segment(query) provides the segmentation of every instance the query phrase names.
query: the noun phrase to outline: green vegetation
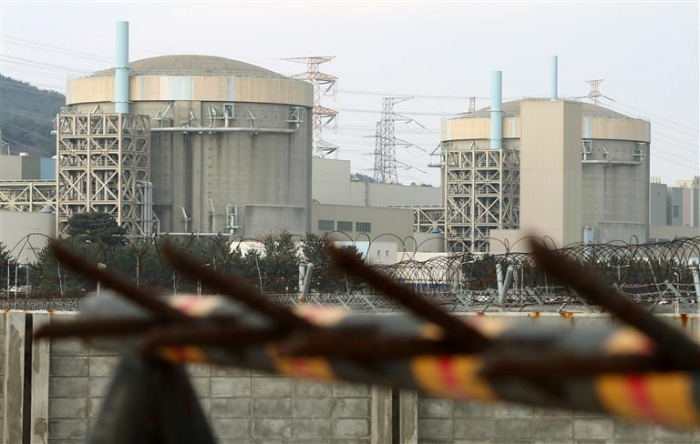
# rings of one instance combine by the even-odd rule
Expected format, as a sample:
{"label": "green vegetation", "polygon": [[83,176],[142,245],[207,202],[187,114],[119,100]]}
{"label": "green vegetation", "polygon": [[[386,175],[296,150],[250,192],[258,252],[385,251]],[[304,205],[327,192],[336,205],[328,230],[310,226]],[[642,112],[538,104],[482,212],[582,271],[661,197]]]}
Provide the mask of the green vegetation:
{"label": "green vegetation", "polygon": [[373,183],[377,183],[379,182],[372,177],[361,173],[354,173],[352,174],[351,175],[351,181],[360,182]]}
{"label": "green vegetation", "polygon": [[111,215],[101,212],[92,212],[88,213],[80,213],[76,214],[69,220],[67,229],[69,236],[76,238],[82,243],[93,243],[98,242],[110,246],[121,244],[125,244],[127,240],[125,236],[126,229],[118,226],[115,220]]}
{"label": "green vegetation", "polygon": [[2,132],[2,140],[10,144],[12,153],[27,152],[33,155],[48,157],[55,155],[55,139],[51,132],[54,128],[53,120],[65,103],[65,96],[57,92],[39,89],[25,82],[18,81],[11,78],[0,75],[0,128]]}
{"label": "green vegetation", "polygon": [[[200,287],[198,282],[174,271],[167,263],[162,247],[168,243],[199,261],[202,265],[222,273],[241,277],[267,294],[289,294],[294,298],[298,292],[299,266],[301,262],[313,262],[315,266],[310,291],[322,292],[351,291],[362,287],[361,283],[352,281],[331,269],[326,249],[326,240],[310,233],[303,239],[297,239],[288,232],[268,236],[261,240],[259,250],[241,251],[242,244],[225,236],[162,237],[142,239],[132,242],[127,241],[121,230],[110,216],[104,213],[76,214],[69,222],[69,236],[58,241],[73,251],[95,263],[102,263],[110,270],[128,278],[138,285],[147,285],[166,293],[216,293],[213,289]],[[57,264],[48,247],[39,256],[31,271],[33,290],[34,295],[55,296],[81,295],[96,288],[96,284]],[[0,248],[0,265],[2,257]]]}

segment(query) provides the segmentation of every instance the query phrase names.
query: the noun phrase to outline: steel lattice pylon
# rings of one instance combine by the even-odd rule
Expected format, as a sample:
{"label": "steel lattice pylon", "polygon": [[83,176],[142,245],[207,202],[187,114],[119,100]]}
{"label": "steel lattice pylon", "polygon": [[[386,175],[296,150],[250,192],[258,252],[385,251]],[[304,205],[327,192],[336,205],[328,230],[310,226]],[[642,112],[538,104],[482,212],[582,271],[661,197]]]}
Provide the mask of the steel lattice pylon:
{"label": "steel lattice pylon", "polygon": [[489,234],[491,229],[516,229],[519,225],[519,151],[508,149],[493,150],[479,148],[474,141],[471,145],[457,147],[450,143],[443,144],[442,156],[445,192],[445,210],[446,240],[448,251],[469,252],[487,252],[489,247]]}
{"label": "steel lattice pylon", "polygon": [[129,236],[149,236],[152,232],[150,166],[150,122],[148,116],[131,114],[75,114],[61,113],[56,118],[57,162],[58,168],[56,202],[57,235],[65,234],[68,221],[73,214],[84,212],[105,212],[112,215],[119,226],[125,227]]}
{"label": "steel lattice pylon", "polygon": [[[338,111],[321,106],[321,97],[327,93],[335,91],[337,77],[320,72],[319,65],[332,60],[336,56],[313,56],[311,57],[305,57],[285,58],[281,60],[302,63],[306,63],[307,67],[307,71],[301,74],[292,76],[290,78],[308,80],[313,85],[314,93],[313,120],[313,148],[314,156],[323,157],[337,150],[338,146],[325,141],[322,136],[322,131],[323,127],[334,121]],[[323,92],[321,89],[322,85],[324,88]]]}
{"label": "steel lattice pylon", "polygon": [[411,99],[411,97],[386,97],[382,99],[382,109],[381,120],[376,124],[374,163],[374,179],[381,183],[398,183],[396,151],[396,146],[408,146],[411,144],[395,137],[395,122],[409,122],[413,120],[394,112],[394,105]]}

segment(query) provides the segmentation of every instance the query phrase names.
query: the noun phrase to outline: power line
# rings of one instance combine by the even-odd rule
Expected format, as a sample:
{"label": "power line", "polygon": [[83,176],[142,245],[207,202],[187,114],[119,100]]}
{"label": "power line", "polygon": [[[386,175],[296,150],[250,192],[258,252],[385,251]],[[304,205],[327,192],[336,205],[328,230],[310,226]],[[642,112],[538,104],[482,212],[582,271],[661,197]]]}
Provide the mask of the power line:
{"label": "power line", "polygon": [[107,57],[91,53],[80,51],[73,49],[51,45],[7,35],[3,35],[1,38],[9,43],[33,48],[45,51],[49,51],[53,53],[58,52],[73,56],[80,57],[103,62],[111,63],[113,60]]}
{"label": "power line", "polygon": [[433,95],[411,94],[399,94],[384,92],[369,91],[349,90],[339,90],[338,93],[349,94],[363,95],[374,96],[380,96],[384,97],[391,96],[410,96],[414,98],[424,99],[465,100],[469,100],[473,98],[484,100],[488,100],[489,97],[462,96],[444,95]]}
{"label": "power line", "polygon": [[[410,111],[401,113],[404,115],[424,116],[447,117],[451,117],[456,116],[457,113],[439,112],[428,112]],[[364,109],[350,108],[337,108],[338,111],[354,113],[365,113],[376,114],[380,112],[379,110]]]}
{"label": "power line", "polygon": [[603,97],[618,104],[628,108],[633,109],[646,114],[682,127],[692,131],[694,134],[698,134],[698,129],[681,123],[679,122],[656,115],[642,109],[629,105],[623,103],[604,95]]}

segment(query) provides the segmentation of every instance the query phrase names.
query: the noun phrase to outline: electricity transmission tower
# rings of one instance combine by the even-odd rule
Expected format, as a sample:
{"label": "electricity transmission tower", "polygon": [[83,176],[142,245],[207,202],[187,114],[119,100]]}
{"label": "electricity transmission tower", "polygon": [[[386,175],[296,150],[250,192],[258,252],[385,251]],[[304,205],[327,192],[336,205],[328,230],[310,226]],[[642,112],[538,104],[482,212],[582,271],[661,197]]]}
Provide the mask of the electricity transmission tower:
{"label": "electricity transmission tower", "polygon": [[397,114],[394,110],[394,105],[411,99],[413,97],[386,97],[382,99],[382,107],[381,120],[377,122],[375,134],[374,173],[374,179],[381,183],[398,183],[397,170],[396,146],[410,146],[411,144],[395,137],[395,122],[411,122],[413,119]]}
{"label": "electricity transmission tower", "polygon": [[603,96],[599,89],[599,85],[605,80],[603,79],[597,79],[593,80],[589,80],[585,81],[591,85],[591,89],[587,96],[589,99],[593,100],[594,104],[597,106],[598,98]]}
{"label": "electricity transmission tower", "polygon": [[332,144],[322,139],[322,129],[334,120],[338,112],[332,109],[321,106],[321,96],[330,92],[334,93],[336,85],[337,77],[332,75],[320,72],[319,65],[332,60],[336,56],[313,56],[311,57],[303,57],[285,58],[281,60],[304,63],[308,66],[306,72],[292,76],[290,78],[308,80],[313,86],[314,91],[313,114],[313,150],[314,156],[323,157],[337,150],[338,146]]}

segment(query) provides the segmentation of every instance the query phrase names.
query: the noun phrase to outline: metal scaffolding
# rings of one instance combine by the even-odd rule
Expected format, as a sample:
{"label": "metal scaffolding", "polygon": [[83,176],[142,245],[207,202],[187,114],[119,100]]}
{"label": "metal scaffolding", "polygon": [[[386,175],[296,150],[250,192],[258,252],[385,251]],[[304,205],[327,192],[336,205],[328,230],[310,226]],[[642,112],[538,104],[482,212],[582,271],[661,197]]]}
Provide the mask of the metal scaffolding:
{"label": "metal scaffolding", "polygon": [[0,181],[0,210],[22,212],[37,212],[51,210],[55,210],[55,205],[56,183],[54,180],[38,180],[34,181],[21,180],[17,181]]}
{"label": "metal scaffolding", "polygon": [[519,225],[519,151],[510,149],[480,149],[475,141],[468,146],[454,147],[452,143],[442,143],[442,161],[445,189],[445,225],[446,251],[465,252],[489,252],[489,232],[493,229],[516,229]]}
{"label": "metal scaffolding", "polygon": [[445,211],[444,207],[413,207],[414,220],[413,227],[415,233],[442,233],[445,228]]}
{"label": "metal scaffolding", "polygon": [[83,114],[58,114],[56,121],[57,161],[58,168],[56,205],[57,215],[57,235],[65,234],[68,221],[73,214],[84,212],[105,212],[112,215],[119,226],[125,227],[129,236],[147,236],[153,233],[152,200],[152,186],[149,181],[150,167],[150,118],[144,115],[95,113]]}

